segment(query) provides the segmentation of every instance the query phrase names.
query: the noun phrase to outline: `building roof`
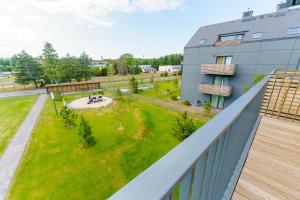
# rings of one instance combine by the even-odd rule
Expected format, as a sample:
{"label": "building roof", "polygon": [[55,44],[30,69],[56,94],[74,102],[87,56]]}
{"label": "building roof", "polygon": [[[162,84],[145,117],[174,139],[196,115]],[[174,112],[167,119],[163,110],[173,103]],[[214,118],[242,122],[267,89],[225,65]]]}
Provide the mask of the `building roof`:
{"label": "building roof", "polygon": [[[246,19],[241,19],[222,23],[201,27],[199,29],[191,39],[186,45],[185,47],[189,47],[213,45],[218,38],[219,34],[227,34],[239,32],[245,32],[245,35],[243,41],[250,41],[259,40],[274,39],[290,37],[300,36],[300,34],[289,35],[287,32],[289,28],[295,28],[300,27],[300,9],[296,8],[285,11],[277,12],[258,16],[254,16],[250,18]],[[259,33],[261,32],[263,33],[263,37],[258,39],[253,39],[252,36],[255,33]],[[199,44],[201,40],[206,40],[205,44]]]}

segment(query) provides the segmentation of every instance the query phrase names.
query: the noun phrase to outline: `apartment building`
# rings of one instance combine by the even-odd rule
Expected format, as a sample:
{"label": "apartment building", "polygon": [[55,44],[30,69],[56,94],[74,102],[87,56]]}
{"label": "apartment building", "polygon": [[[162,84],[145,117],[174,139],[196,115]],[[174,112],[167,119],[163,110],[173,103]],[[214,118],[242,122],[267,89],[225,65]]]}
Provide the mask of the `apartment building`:
{"label": "apartment building", "polygon": [[280,69],[289,70],[300,69],[300,0],[289,0],[285,3],[279,4],[276,12],[257,16],[253,16],[253,11],[244,12],[241,19],[202,27],[198,30],[186,45],[184,49],[184,56],[182,76],[181,95],[181,100],[189,100],[192,104],[200,105],[210,101],[213,107],[223,109],[229,105],[244,93],[244,89],[245,85],[251,85],[253,76],[257,73],[268,73],[275,69]]}

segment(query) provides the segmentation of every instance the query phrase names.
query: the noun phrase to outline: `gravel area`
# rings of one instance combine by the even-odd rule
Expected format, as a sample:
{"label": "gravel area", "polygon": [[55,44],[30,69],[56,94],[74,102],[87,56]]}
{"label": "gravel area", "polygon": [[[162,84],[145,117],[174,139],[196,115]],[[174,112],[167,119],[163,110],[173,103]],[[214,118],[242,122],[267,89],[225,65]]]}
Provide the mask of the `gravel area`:
{"label": "gravel area", "polygon": [[111,104],[113,100],[111,99],[113,98],[105,97],[103,95],[102,99],[104,100],[97,102],[88,104],[87,101],[88,103],[89,98],[87,97],[79,98],[67,104],[67,108],[68,107],[72,109],[93,109],[103,107],[105,107]]}

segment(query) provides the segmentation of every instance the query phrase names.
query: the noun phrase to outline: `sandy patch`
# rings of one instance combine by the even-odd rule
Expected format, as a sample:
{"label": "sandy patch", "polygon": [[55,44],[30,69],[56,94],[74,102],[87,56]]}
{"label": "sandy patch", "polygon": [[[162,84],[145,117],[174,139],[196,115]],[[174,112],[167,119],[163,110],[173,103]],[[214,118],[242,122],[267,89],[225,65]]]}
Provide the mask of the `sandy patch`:
{"label": "sandy patch", "polygon": [[67,107],[73,109],[93,109],[98,108],[105,107],[111,104],[112,102],[112,98],[102,96],[103,100],[103,101],[87,104],[89,103],[87,103],[89,99],[86,97],[76,99],[71,102],[67,104]]}

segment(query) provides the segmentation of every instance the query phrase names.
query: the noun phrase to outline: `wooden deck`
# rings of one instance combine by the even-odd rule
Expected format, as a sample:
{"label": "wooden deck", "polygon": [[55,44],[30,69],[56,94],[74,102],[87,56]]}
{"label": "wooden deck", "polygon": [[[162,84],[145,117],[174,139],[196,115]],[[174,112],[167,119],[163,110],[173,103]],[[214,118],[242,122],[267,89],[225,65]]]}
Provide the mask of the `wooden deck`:
{"label": "wooden deck", "polygon": [[281,199],[300,200],[300,124],[299,124],[263,117],[250,150],[249,154],[243,169],[234,193],[232,199],[235,200],[244,200],[251,199],[255,200],[270,199],[274,200]]}

